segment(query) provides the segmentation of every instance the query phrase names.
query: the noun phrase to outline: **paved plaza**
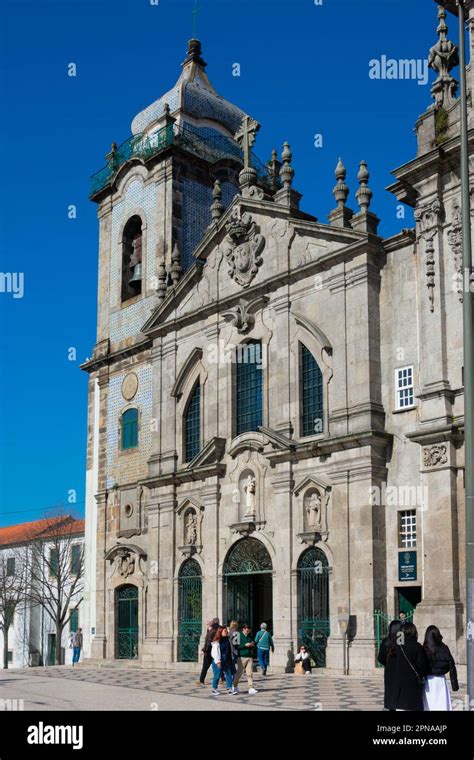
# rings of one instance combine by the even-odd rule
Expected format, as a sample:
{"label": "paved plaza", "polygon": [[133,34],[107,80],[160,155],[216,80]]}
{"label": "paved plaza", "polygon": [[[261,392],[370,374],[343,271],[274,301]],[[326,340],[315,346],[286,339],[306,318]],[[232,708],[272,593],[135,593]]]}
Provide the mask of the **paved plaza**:
{"label": "paved plaza", "polygon": [[[94,667],[82,665],[75,669],[70,666],[12,669],[0,673],[0,699],[22,699],[24,710],[237,710],[308,711],[323,710],[362,711],[380,711],[383,707],[383,680],[382,673],[370,677],[360,678],[353,676],[331,676],[314,672],[308,676],[289,674],[270,675],[265,678],[256,673],[254,684],[259,692],[251,697],[245,688],[245,681],[241,683],[242,692],[236,696],[229,696],[225,691],[218,697],[211,696],[209,675],[205,687],[196,686],[196,673],[121,667]],[[462,691],[455,696],[463,698]]]}

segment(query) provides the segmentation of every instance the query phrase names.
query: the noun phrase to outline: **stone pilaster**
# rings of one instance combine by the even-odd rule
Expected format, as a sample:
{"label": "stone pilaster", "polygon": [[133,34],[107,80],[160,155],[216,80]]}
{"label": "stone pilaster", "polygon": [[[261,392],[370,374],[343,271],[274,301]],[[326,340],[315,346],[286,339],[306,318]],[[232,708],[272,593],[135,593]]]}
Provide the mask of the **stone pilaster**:
{"label": "stone pilaster", "polygon": [[293,544],[292,537],[293,533],[292,522],[292,491],[294,484],[291,467],[286,462],[276,466],[272,481],[274,495],[273,502],[273,523],[276,527],[272,540],[275,548],[275,561],[273,577],[273,626],[275,633],[275,652],[272,657],[272,667],[277,671],[283,671],[289,666],[289,652],[295,652],[297,633],[296,629],[297,625],[292,608],[292,600],[296,591],[295,580],[292,576],[291,570],[293,562],[292,551]]}

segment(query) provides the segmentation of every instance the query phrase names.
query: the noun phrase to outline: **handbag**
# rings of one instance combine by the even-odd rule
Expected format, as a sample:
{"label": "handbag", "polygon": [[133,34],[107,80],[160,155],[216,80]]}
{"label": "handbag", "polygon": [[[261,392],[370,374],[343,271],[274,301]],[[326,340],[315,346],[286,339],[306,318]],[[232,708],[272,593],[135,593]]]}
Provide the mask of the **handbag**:
{"label": "handbag", "polygon": [[297,661],[295,664],[295,666],[294,673],[300,675],[304,675],[304,671],[303,662],[301,661]]}
{"label": "handbag", "polygon": [[408,658],[404,650],[402,645],[400,645],[400,647],[405,658],[408,663],[415,674],[417,679],[417,683],[420,685],[424,685],[426,681],[425,677],[420,675],[414,667],[413,665]]}

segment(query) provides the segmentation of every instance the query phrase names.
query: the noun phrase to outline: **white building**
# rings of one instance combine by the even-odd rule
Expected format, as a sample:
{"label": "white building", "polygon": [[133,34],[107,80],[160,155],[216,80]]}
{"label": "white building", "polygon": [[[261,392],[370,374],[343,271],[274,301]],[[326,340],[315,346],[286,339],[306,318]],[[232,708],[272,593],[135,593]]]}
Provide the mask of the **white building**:
{"label": "white building", "polygon": [[[7,574],[25,573],[27,580],[25,598],[16,608],[13,623],[8,632],[8,657],[9,667],[21,667],[56,664],[56,630],[53,618],[43,606],[37,603],[39,588],[43,588],[42,594],[51,594],[51,586],[54,582],[54,575],[46,585],[39,583],[43,573],[38,567],[38,561],[46,563],[46,557],[49,563],[58,543],[58,526],[65,535],[58,553],[61,561],[68,564],[72,579],[75,569],[83,563],[84,521],[75,519],[68,515],[0,528],[0,563],[3,559]],[[68,645],[71,632],[82,626],[83,604],[77,606],[83,595],[81,581],[69,601],[68,609],[73,611],[70,619],[63,631],[61,646],[64,651],[62,658],[66,664],[71,663],[72,651]],[[0,653],[3,653],[3,635],[0,630]],[[32,593],[33,584],[36,590]]]}

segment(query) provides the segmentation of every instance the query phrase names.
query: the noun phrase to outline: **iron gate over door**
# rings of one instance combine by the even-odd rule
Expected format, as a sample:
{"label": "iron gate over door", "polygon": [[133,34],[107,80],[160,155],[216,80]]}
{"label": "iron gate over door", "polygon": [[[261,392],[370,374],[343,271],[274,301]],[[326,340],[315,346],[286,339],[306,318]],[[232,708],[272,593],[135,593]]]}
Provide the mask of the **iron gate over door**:
{"label": "iron gate over door", "polygon": [[182,566],[179,573],[179,608],[178,661],[185,662],[198,662],[199,643],[202,630],[202,579],[200,565],[193,559],[188,559]]}
{"label": "iron gate over door", "polygon": [[117,659],[134,659],[138,658],[138,589],[134,586],[129,585],[120,587],[116,592],[117,614]]}
{"label": "iron gate over door", "polygon": [[258,540],[251,538],[246,538],[239,541],[231,548],[224,566],[224,582],[226,606],[225,611],[227,619],[237,620],[241,626],[244,622],[250,625],[251,629],[254,634],[263,620],[272,628],[271,611],[272,591],[271,587],[272,565],[270,556],[265,546]]}
{"label": "iron gate over door", "polygon": [[319,549],[314,547],[305,551],[298,562],[298,608],[299,638],[298,645],[305,645],[317,667],[326,667],[326,652],[327,640],[330,634],[329,615],[329,601],[328,562],[324,553]]}

